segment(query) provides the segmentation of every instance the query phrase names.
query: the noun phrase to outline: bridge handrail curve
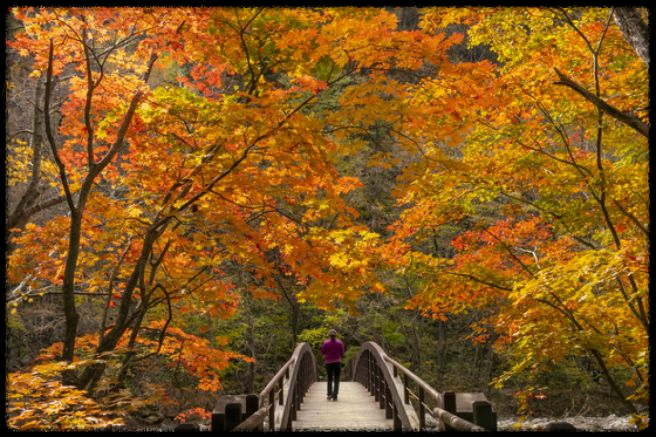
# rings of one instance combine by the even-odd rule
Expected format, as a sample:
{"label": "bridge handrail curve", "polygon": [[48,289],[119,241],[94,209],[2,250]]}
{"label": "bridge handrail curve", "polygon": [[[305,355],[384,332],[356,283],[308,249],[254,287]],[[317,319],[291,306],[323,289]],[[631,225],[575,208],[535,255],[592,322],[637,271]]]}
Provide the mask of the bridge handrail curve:
{"label": "bridge handrail curve", "polygon": [[432,398],[438,406],[430,411],[434,418],[438,418],[443,422],[455,429],[466,431],[486,431],[486,429],[480,426],[463,419],[456,415],[444,409],[445,402],[444,395],[436,390],[418,376],[401,364],[392,358],[386,355],[385,358],[395,369],[395,373],[398,372],[405,375],[423,390],[424,394]]}
{"label": "bridge handrail curve", "polygon": [[438,407],[437,407],[432,410],[432,416],[435,418],[439,418],[443,423],[448,425],[454,429],[462,431],[489,431],[488,429],[472,423],[450,412]]}
{"label": "bridge handrail curve", "polygon": [[[367,351],[376,361],[379,369],[386,384],[386,393],[382,394],[376,395],[376,400],[379,396],[386,397],[389,393],[393,405],[391,415],[395,422],[394,429],[412,430],[413,426],[409,416],[405,409],[404,403],[396,388],[394,377],[387,366],[385,365],[387,356],[381,346],[374,342],[364,342],[357,355],[353,358],[354,362],[352,366],[353,378],[356,382],[359,375],[362,379],[362,367],[360,362]],[[366,381],[357,381],[369,388]],[[381,408],[383,405],[383,401],[381,401]]]}
{"label": "bridge handrail curve", "polygon": [[296,359],[293,355],[279,370],[265,387],[259,394],[260,399],[267,397],[272,390],[276,387],[285,376],[289,369],[295,362]]}
{"label": "bridge handrail curve", "polygon": [[[317,380],[317,369],[316,360],[311,348],[308,343],[299,343],[296,347],[290,358],[279,370],[259,394],[259,408],[232,430],[237,431],[249,431],[263,429],[264,423],[268,419],[268,429],[273,431],[276,427],[275,412],[277,403],[283,407],[280,423],[280,429],[291,429],[291,423],[296,417],[296,412],[300,407],[301,402],[310,385]],[[284,390],[285,380],[288,380],[286,390]]]}
{"label": "bridge handrail curve", "polygon": [[432,387],[422,379],[404,366],[392,358],[386,355],[385,360],[391,364],[397,371],[405,375],[416,384],[423,389],[425,394],[427,394],[436,402],[438,406],[444,406],[444,398],[443,394],[439,392]]}
{"label": "bridge handrail curve", "polygon": [[[464,419],[453,413],[444,409],[445,405],[444,395],[436,390],[418,376],[397,361],[387,355],[382,347],[374,342],[366,342],[362,346],[360,351],[354,358],[351,365],[352,379],[357,381],[358,369],[364,351],[370,351],[379,363],[389,363],[393,369],[393,376],[386,365],[378,365],[384,375],[389,375],[389,379],[385,376],[388,384],[395,388],[393,381],[399,374],[404,375],[404,390],[403,401],[396,389],[390,391],[395,405],[395,411],[402,412],[408,419],[407,423],[400,414],[400,419],[403,429],[412,429],[409,418],[405,412],[405,404],[409,404],[409,397],[408,380],[413,381],[420,391],[418,398],[419,410],[418,414],[420,429],[425,427],[424,413],[429,413],[443,425],[445,424],[456,430],[469,431],[487,431],[487,429]],[[424,403],[426,395],[434,401],[437,407],[426,409]],[[367,381],[360,381],[366,386]]]}
{"label": "bridge handrail curve", "polygon": [[315,357],[311,347],[308,343],[304,342],[297,345],[290,360],[295,364],[289,379],[286,400],[281,421],[281,429],[291,429],[292,420],[296,418],[296,410],[300,408],[300,404],[303,397],[311,384],[317,381],[317,366]]}
{"label": "bridge handrail curve", "polygon": [[[476,424],[455,413],[453,392],[440,393],[400,363],[387,355],[380,345],[373,342],[365,342],[357,353],[347,365],[346,369],[351,369],[353,380],[362,383],[375,397],[381,408],[386,409],[386,419],[393,419],[395,430],[416,430],[416,422],[419,418],[419,429],[425,429],[425,414],[427,413],[437,420],[442,430],[446,424],[452,430],[477,431],[496,430],[495,421],[491,428],[484,418],[480,423],[480,407],[490,409],[489,401],[474,402]],[[285,430],[290,430],[304,396],[311,384],[317,381],[317,368],[315,356],[310,346],[306,343],[299,343],[295,349],[291,357],[280,369],[259,395],[259,408],[233,430],[261,430],[268,416],[270,430],[275,429],[275,404],[284,405],[279,427]],[[418,401],[419,417],[415,417],[412,404],[409,400],[410,395]],[[409,387],[409,380],[416,384],[417,394],[413,393]],[[425,402],[427,396],[438,406],[429,406]],[[450,395],[449,407],[445,406],[447,393]],[[287,379],[286,394],[284,384]],[[276,403],[276,393],[279,395]]]}

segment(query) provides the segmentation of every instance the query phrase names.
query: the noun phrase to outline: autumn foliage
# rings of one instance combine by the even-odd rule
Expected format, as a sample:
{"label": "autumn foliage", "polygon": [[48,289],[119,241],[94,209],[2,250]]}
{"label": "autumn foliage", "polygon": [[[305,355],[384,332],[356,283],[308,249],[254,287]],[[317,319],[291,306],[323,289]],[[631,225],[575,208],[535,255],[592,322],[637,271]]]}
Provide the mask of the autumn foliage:
{"label": "autumn foliage", "polygon": [[[284,280],[295,287],[294,301],[330,311],[338,306],[353,310],[363,295],[387,292],[391,275],[417,278],[420,289],[404,305],[436,320],[474,313],[471,341],[492,344],[508,366],[493,382],[499,388],[515,377],[530,378],[581,357],[591,360],[617,398],[634,414],[649,397],[649,187],[649,69],[615,21],[618,11],[606,8],[440,8],[423,9],[418,29],[400,29],[393,11],[372,8],[15,8],[10,12],[20,28],[6,38],[11,51],[31,63],[31,86],[43,88],[43,96],[36,104],[43,124],[41,184],[63,199],[61,210],[8,231],[14,248],[8,255],[7,309],[10,317],[30,301],[55,292],[62,295],[65,332],[32,369],[8,375],[9,425],[16,428],[82,428],[121,423],[121,415],[98,405],[116,403],[131,370],[154,359],[192,375],[199,391],[220,391],[222,374],[233,361],[252,362],[253,358],[229,350],[227,339],[206,336],[183,324],[191,314],[223,319],[234,315],[245,298],[280,299]],[[399,212],[385,232],[376,231],[359,214],[353,199],[366,186],[348,163],[356,155],[370,168],[398,169],[394,195]],[[30,147],[15,139],[9,162],[10,188],[28,182]],[[485,56],[467,58],[457,54],[485,43]],[[80,321],[82,299],[93,301],[93,317]],[[142,408],[162,392],[154,385],[144,391]],[[179,418],[208,416],[201,408],[181,413]],[[250,289],[239,288],[243,276],[249,277]],[[543,391],[536,384],[523,393]]]}
{"label": "autumn foliage", "polygon": [[[445,110],[435,111],[437,120],[452,126],[466,126],[467,139],[458,139],[457,165],[426,159],[419,169],[412,168],[398,200],[408,207],[403,211],[393,248],[411,240],[419,244],[443,233],[454,236],[447,257],[407,252],[404,267],[410,262],[424,277],[424,290],[410,302],[434,318],[479,309],[486,316],[477,322],[476,341],[493,341],[498,349],[511,356],[511,367],[497,378],[496,386],[527,370],[537,376],[551,367],[581,356],[590,357],[614,391],[630,409],[632,400],[646,399],[648,387],[648,266],[649,186],[647,177],[648,135],[614,116],[599,100],[647,124],[648,78],[644,62],[638,58],[613,22],[613,11],[602,9],[436,9],[425,14],[427,27],[437,29],[455,21],[468,23],[470,44],[488,43],[501,64],[478,71],[483,77],[473,94],[460,89],[449,90],[467,104],[468,117]],[[431,81],[428,89],[449,89],[444,81]],[[448,143],[433,152],[437,157],[455,146]]]}

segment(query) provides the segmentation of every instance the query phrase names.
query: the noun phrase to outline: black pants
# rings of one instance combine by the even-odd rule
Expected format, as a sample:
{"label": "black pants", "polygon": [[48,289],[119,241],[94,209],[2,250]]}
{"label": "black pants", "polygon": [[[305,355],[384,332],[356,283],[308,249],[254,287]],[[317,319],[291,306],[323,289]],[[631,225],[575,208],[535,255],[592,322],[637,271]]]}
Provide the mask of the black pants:
{"label": "black pants", "polygon": [[327,376],[327,395],[336,398],[338,394],[339,388],[341,368],[341,363],[330,363],[326,364]]}

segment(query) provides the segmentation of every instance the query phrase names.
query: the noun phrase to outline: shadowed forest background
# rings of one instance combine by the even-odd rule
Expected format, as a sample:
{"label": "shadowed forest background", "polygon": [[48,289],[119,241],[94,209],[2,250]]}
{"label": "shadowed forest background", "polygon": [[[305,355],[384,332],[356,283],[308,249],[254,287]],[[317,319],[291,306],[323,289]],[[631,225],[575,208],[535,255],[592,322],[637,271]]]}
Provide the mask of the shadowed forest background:
{"label": "shadowed forest background", "polygon": [[649,20],[647,8],[435,8],[12,8],[6,16],[6,311],[7,423],[10,428],[93,428],[116,424],[145,426],[174,421],[207,421],[218,394],[257,392],[303,340],[318,350],[329,328],[336,328],[351,354],[365,341],[374,341],[438,390],[485,391],[500,416],[631,414],[638,425],[649,415]]}

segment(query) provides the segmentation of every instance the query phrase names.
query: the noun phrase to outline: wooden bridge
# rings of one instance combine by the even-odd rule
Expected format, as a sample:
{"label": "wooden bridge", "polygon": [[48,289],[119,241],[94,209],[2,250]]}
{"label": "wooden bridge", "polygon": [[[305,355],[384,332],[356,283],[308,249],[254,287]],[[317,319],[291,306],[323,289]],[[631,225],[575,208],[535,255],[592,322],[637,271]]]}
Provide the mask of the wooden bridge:
{"label": "wooden bridge", "polygon": [[[291,430],[431,430],[496,431],[496,414],[492,411],[491,404],[482,393],[470,393],[438,392],[408,369],[387,355],[380,346],[372,342],[366,342],[355,357],[348,362],[342,373],[338,402],[331,401],[326,399],[326,382],[318,382],[318,367],[312,350],[307,343],[299,344],[289,359],[259,394],[220,396],[212,416],[212,431]],[[178,429],[184,429],[187,425],[181,425]]]}

